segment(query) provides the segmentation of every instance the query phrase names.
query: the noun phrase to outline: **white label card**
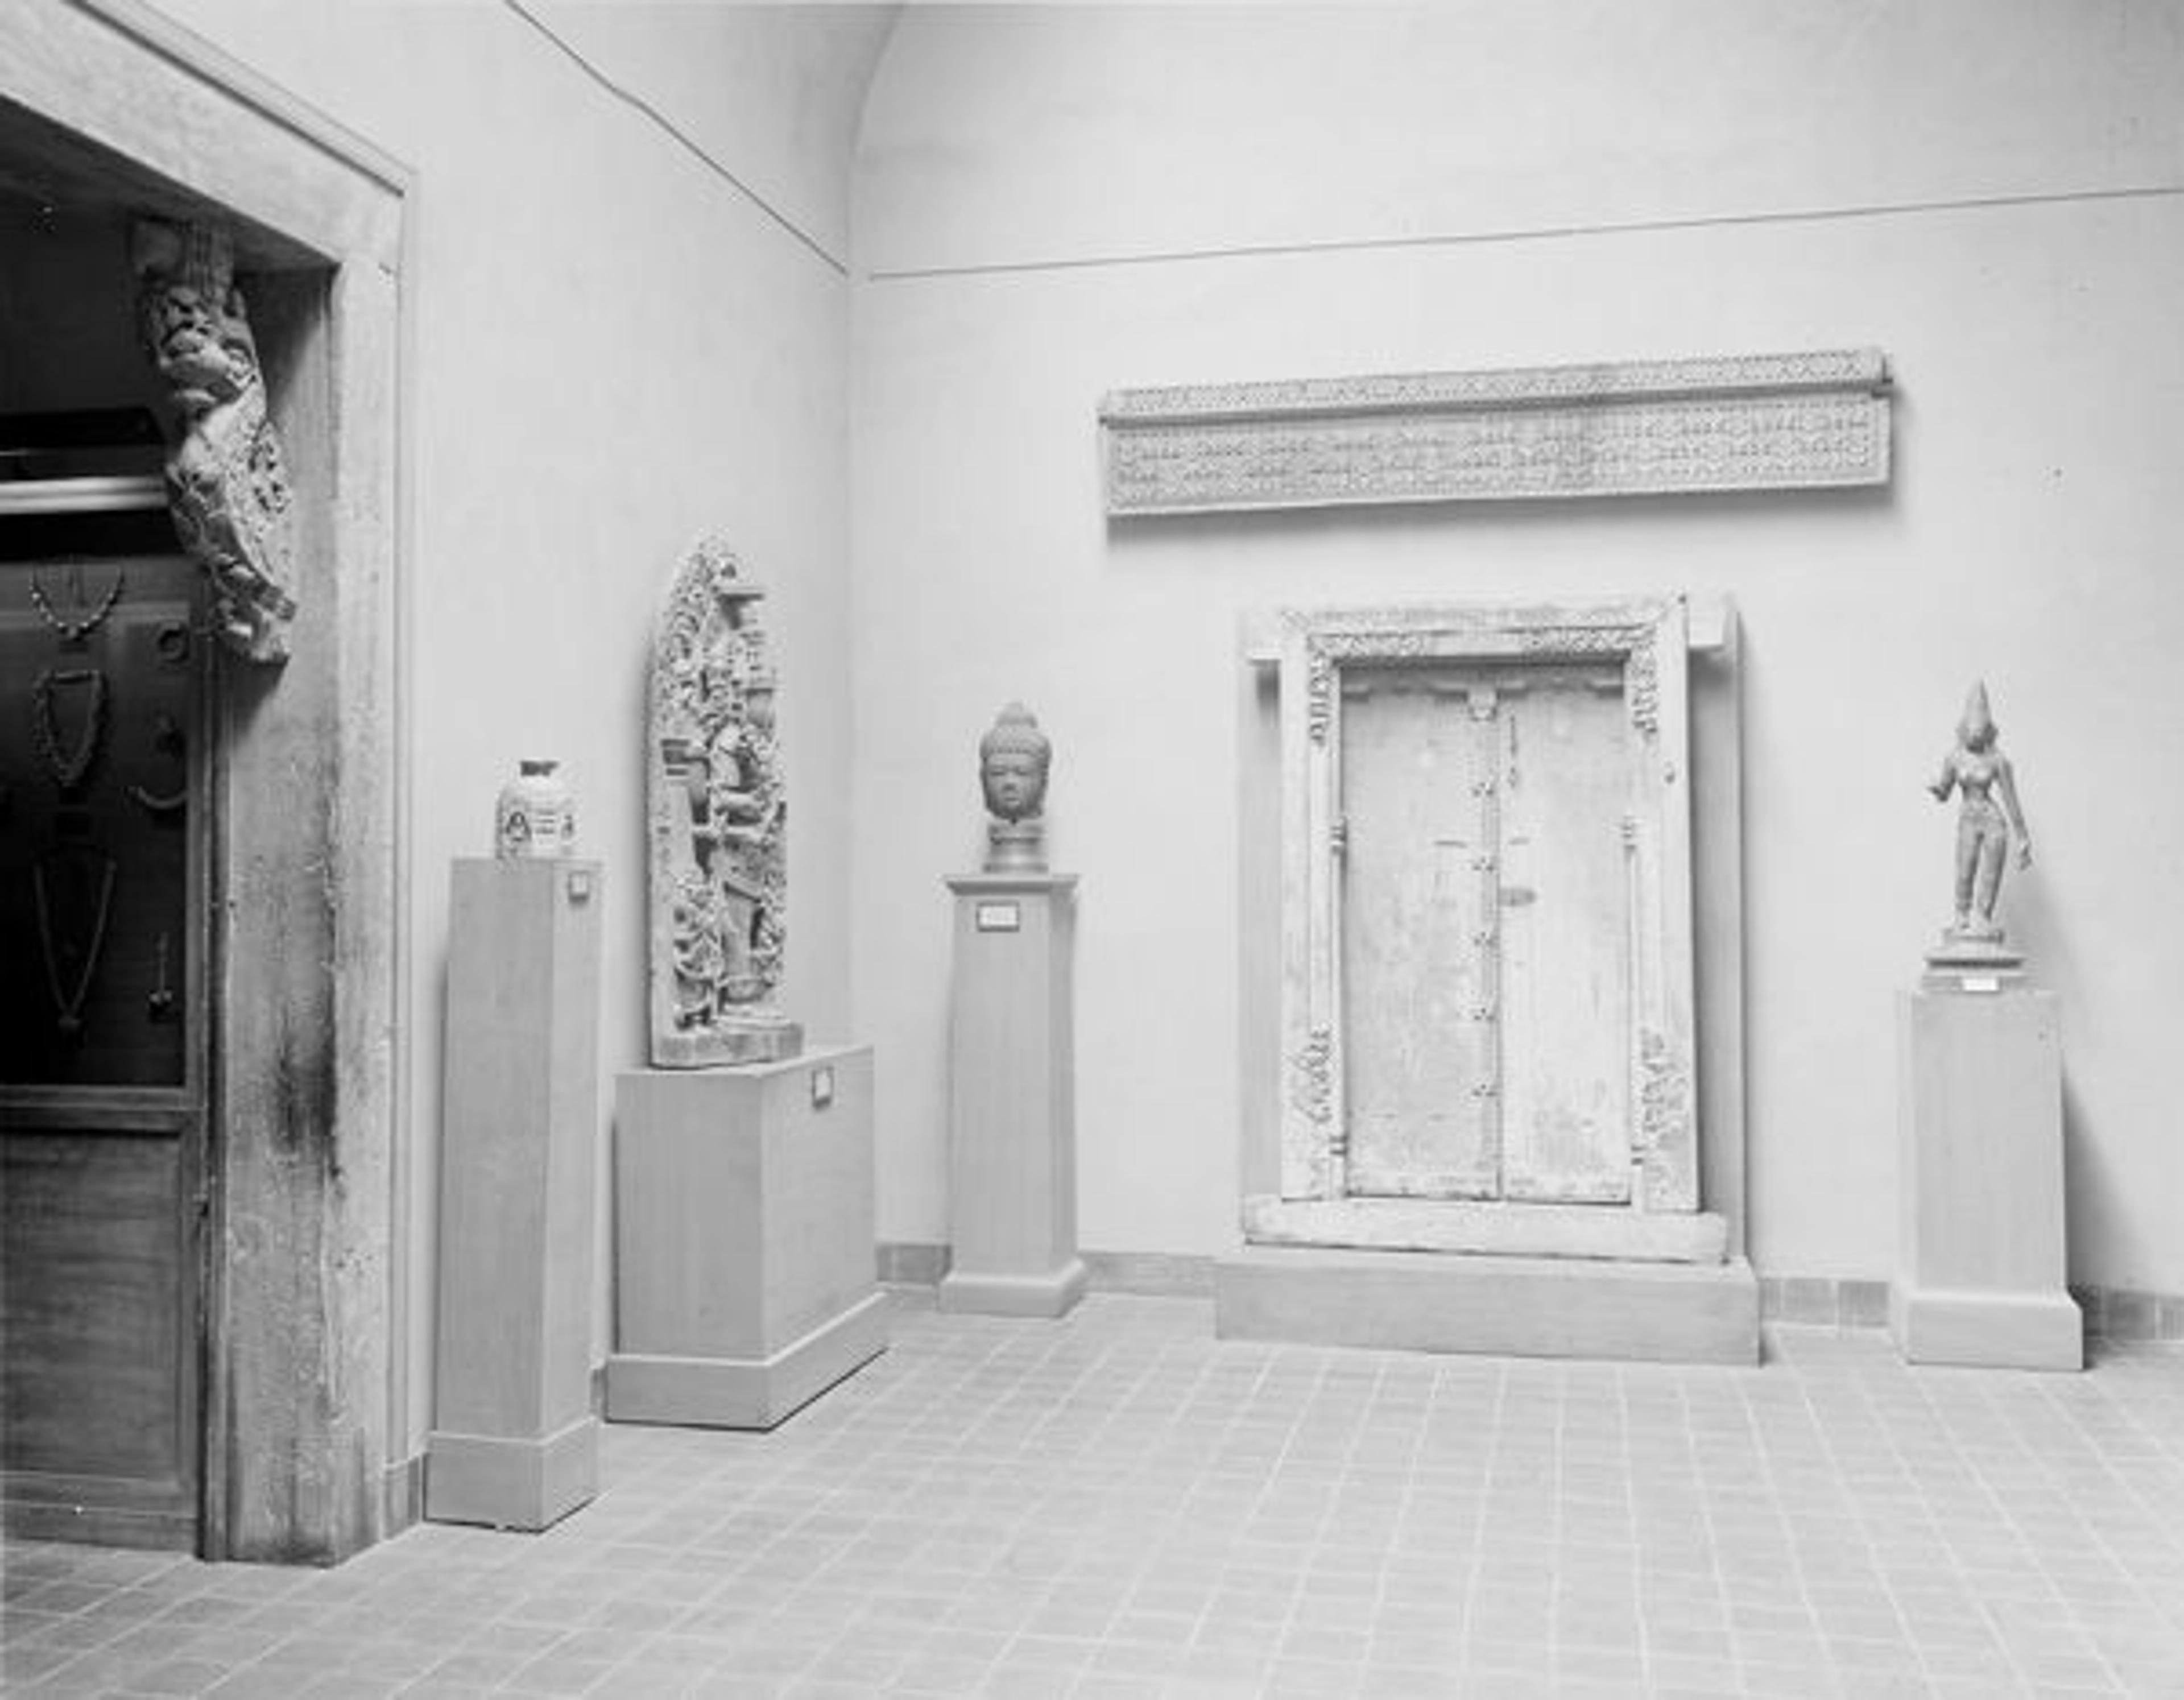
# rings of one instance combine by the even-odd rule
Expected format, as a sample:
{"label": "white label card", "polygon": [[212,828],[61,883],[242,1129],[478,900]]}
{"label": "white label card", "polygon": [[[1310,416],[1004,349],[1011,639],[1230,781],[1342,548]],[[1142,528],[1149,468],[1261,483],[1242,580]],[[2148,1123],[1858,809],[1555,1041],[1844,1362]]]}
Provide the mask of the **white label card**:
{"label": "white label card", "polygon": [[1020,930],[1020,906],[1015,901],[979,902],[975,909],[975,928],[979,932],[1015,932]]}

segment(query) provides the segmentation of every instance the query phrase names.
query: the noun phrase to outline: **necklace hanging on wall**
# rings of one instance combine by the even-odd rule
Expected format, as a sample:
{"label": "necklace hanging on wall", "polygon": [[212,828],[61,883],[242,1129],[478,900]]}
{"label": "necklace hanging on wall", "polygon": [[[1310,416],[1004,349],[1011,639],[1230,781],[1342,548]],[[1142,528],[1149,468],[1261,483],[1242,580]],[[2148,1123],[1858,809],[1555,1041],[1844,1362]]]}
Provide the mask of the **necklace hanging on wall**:
{"label": "necklace hanging on wall", "polygon": [[173,1018],[176,998],[170,984],[170,935],[163,930],[158,936],[155,959],[155,986],[148,996],[148,1017],[154,1023]]}
{"label": "necklace hanging on wall", "polygon": [[[94,759],[103,731],[108,698],[107,679],[98,668],[44,669],[33,683],[31,726],[33,742],[63,792],[73,791],[81,784]],[[56,717],[56,700],[64,687],[89,685],[89,701],[74,746],[64,750]]]}
{"label": "necklace hanging on wall", "polygon": [[71,619],[58,611],[34,569],[29,581],[31,601],[44,623],[60,636],[62,648],[71,649],[84,649],[88,637],[106,621],[121,599],[126,575],[119,568],[105,595],[86,612],[83,600],[81,566],[71,568],[76,608],[81,617]]}
{"label": "necklace hanging on wall", "polygon": [[57,1028],[65,1037],[76,1037],[83,1029],[82,1016],[103,950],[117,875],[117,864],[113,857],[86,845],[69,859],[80,861],[87,871],[90,856],[96,856],[102,866],[98,902],[91,921],[90,935],[70,986],[65,985],[56,941],[47,877],[48,856],[35,863],[32,869],[37,928],[48,984],[58,1014]]}
{"label": "necklace hanging on wall", "polygon": [[138,783],[127,786],[127,794],[133,801],[154,817],[170,817],[186,812],[188,799],[185,739],[180,726],[170,714],[159,714],[153,741],[155,748],[184,763],[184,778],[170,794],[157,794]]}

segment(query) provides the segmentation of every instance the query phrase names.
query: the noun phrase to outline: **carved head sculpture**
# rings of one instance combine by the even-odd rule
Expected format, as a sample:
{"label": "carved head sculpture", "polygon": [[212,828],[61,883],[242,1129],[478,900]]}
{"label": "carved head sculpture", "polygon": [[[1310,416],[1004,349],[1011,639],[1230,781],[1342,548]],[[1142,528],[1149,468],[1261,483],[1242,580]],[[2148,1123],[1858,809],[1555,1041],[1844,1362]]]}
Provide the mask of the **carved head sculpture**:
{"label": "carved head sculpture", "polygon": [[1983,752],[1993,745],[1998,734],[1998,728],[1992,716],[1988,698],[1983,682],[1975,683],[1968,696],[1958,727],[1958,740],[1965,748],[1976,753]]}
{"label": "carved head sculpture", "polygon": [[170,399],[183,418],[194,420],[239,398],[260,382],[258,354],[242,301],[227,278],[226,251],[176,226],[148,220],[137,226],[134,259],[142,287],[140,303],[142,336],[157,369],[171,387]]}
{"label": "carved head sculpture", "polygon": [[994,724],[979,741],[980,777],[988,811],[1002,821],[1014,822],[1039,816],[1042,808],[1050,768],[1051,744],[1033,716],[1021,703],[1011,702],[1001,710]]}

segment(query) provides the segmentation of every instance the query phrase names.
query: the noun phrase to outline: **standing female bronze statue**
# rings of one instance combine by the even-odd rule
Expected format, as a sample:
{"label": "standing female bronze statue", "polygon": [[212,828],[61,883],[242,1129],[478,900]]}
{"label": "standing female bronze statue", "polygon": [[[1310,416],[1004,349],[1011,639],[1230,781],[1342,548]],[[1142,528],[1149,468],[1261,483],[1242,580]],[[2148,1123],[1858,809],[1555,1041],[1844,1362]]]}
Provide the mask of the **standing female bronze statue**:
{"label": "standing female bronze statue", "polygon": [[1955,916],[1947,936],[1953,941],[1998,942],[2003,934],[1993,915],[2012,835],[2017,838],[2019,867],[2030,867],[2032,845],[2016,791],[2013,766],[1997,745],[1997,733],[1983,683],[1973,687],[1958,728],[1957,744],[1945,756],[1939,776],[1928,788],[1937,800],[1946,801],[1953,789],[1962,799],[1955,852]]}

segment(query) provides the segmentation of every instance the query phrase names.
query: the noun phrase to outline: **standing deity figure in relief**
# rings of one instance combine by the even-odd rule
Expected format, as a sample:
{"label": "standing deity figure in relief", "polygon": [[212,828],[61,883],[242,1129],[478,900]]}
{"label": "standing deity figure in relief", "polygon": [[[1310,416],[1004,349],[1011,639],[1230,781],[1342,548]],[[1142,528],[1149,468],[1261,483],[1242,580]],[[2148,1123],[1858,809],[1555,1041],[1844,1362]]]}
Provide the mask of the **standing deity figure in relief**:
{"label": "standing deity figure in relief", "polygon": [[1004,707],[978,745],[981,787],[989,816],[987,872],[1034,872],[1045,870],[1043,807],[1051,763],[1051,744],[1032,715],[1020,702],[1011,702]]}
{"label": "standing deity figure in relief", "polygon": [[755,613],[763,589],[742,578],[736,559],[716,540],[702,542],[681,566],[661,622],[654,662],[648,755],[651,844],[652,1056],[655,1067],[688,1067],[770,1061],[797,1054],[802,1033],[772,1005],[782,978],[785,939],[786,804],[774,711],[777,681]]}
{"label": "standing deity figure in relief", "polygon": [[214,630],[227,647],[256,661],[284,661],[295,609],[290,486],[277,434],[271,422],[260,363],[242,297],[233,284],[231,239],[224,226],[147,220],[134,229],[132,259],[140,286],[139,316],[145,348],[170,389],[172,415],[165,473],[172,517],[184,551],[206,570],[214,590]]}
{"label": "standing deity figure in relief", "polygon": [[1993,916],[2013,833],[2017,839],[2020,868],[2031,864],[2031,842],[2017,794],[2012,765],[1997,745],[1997,732],[1983,683],[1975,683],[1968,698],[1953,747],[1944,758],[1938,777],[1928,788],[1937,800],[1947,801],[1953,791],[1962,794],[1955,850],[1954,922],[1947,935],[1952,941],[1998,942],[2004,934]]}

